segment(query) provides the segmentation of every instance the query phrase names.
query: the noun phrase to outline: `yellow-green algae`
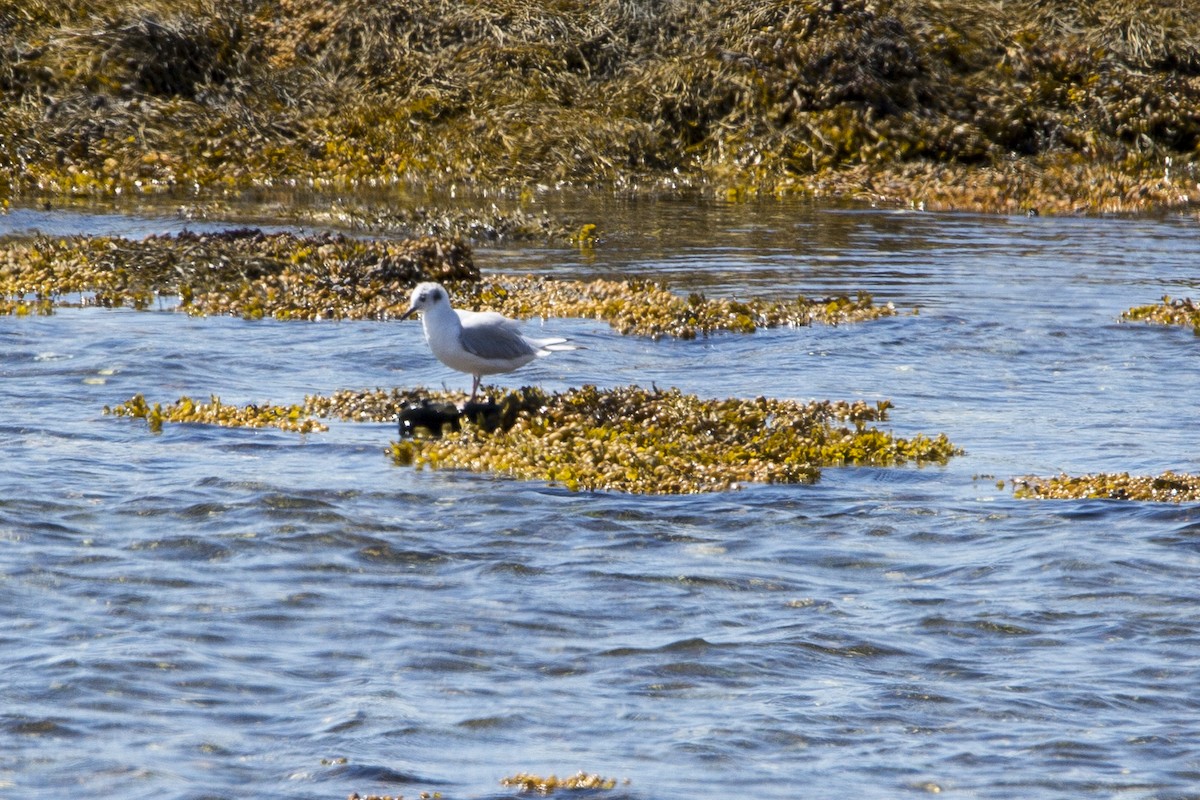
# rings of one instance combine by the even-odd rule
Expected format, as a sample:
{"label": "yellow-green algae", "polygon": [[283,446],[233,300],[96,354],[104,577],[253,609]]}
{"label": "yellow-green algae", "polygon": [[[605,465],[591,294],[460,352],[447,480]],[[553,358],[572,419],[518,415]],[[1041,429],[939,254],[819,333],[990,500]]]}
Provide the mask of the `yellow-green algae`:
{"label": "yellow-green algae", "polygon": [[[500,778],[500,785],[524,793],[534,793],[542,795],[550,795],[563,790],[563,792],[577,792],[582,789],[588,792],[606,792],[617,787],[617,778],[603,776],[595,772],[588,772],[580,770],[576,774],[561,778],[556,775],[535,775],[531,772],[520,772]],[[404,800],[403,795],[377,794],[361,794],[353,791],[346,800]],[[439,800],[443,794],[439,792],[422,792],[417,796],[421,800]],[[625,787],[630,785],[629,777],[622,781]]]}
{"label": "yellow-green algae", "polygon": [[756,328],[861,321],[896,314],[892,304],[876,304],[868,294],[815,299],[800,296],[789,300],[707,298],[699,294],[677,295],[660,283],[642,280],[582,281],[496,276],[482,282],[470,246],[460,240],[429,236],[397,241],[361,240],[333,234],[305,235],[237,229],[208,234],[183,233],[133,240],[116,237],[7,237],[0,240],[0,312],[12,314],[52,313],[56,306],[72,303],[150,309],[159,298],[178,298],[177,308],[193,315],[232,315],[283,320],[348,319],[396,319],[406,311],[411,287],[421,280],[444,281],[461,307],[495,310],[519,318],[582,317],[604,320],[625,334],[689,338],[721,331],[752,333]]}
{"label": "yellow-green algae", "polygon": [[1138,321],[1166,325],[1190,326],[1196,334],[1200,336],[1200,305],[1189,298],[1177,299],[1164,295],[1160,303],[1134,307],[1122,313],[1121,320],[1126,321]]}
{"label": "yellow-green algae", "polygon": [[[415,438],[392,442],[387,451],[397,465],[467,470],[560,484],[572,490],[604,490],[651,494],[675,494],[730,490],[746,483],[815,483],[822,467],[854,465],[890,466],[908,463],[941,463],[962,452],[941,434],[932,438],[920,433],[906,440],[868,424],[886,420],[890,402],[799,402],[764,398],[706,400],[677,391],[631,387],[605,390],[587,386],[555,394],[529,387],[496,395],[504,428],[491,434],[472,424],[438,438]],[[278,427],[303,432],[324,430],[319,418],[393,423],[400,408],[423,399],[461,404],[465,394],[417,389],[375,389],[306,397],[303,406],[225,405],[216,398],[202,405],[186,397],[171,405],[149,404],[142,395],[104,411],[111,414],[144,418],[157,431],[166,421]]]}
{"label": "yellow-green algae", "polygon": [[326,195],[405,184],[515,187],[571,185],[683,191],[700,186],[731,197],[794,192],[936,207],[1108,211],[1185,206],[1198,200],[1195,167],[1200,135],[1200,14],[1181,0],[1101,0],[1085,3],[979,0],[736,0],[732,2],[532,0],[232,0],[0,0],[0,197],[187,193],[196,197],[273,187],[299,187]]}
{"label": "yellow-green algae", "polygon": [[330,317],[387,318],[402,314],[409,287],[422,280],[479,280],[470,248],[461,241],[429,236],[397,241],[360,240],[334,234],[300,235],[237,228],[217,233],[152,236],[139,240],[108,236],[6,237],[0,240],[0,295],[10,313],[20,313],[20,307],[43,314],[79,295],[77,302],[107,307],[128,306],[144,310],[162,296],[179,297],[179,308],[194,314],[237,314],[241,316],[313,319]]}
{"label": "yellow-green algae", "polygon": [[[595,773],[588,773],[582,770],[575,774],[561,779],[554,775],[544,776],[523,772],[502,778],[499,782],[502,786],[517,790],[522,793],[535,793],[546,797],[558,791],[605,791],[614,789],[618,784],[617,779],[605,777]],[[348,800],[404,800],[403,796],[370,794],[364,795],[355,792],[348,795]],[[442,797],[441,793],[420,792],[418,800],[437,800]],[[631,782],[626,778],[623,783],[627,785]]]}
{"label": "yellow-green algae", "polygon": [[276,428],[301,433],[327,431],[328,427],[314,419],[305,407],[298,405],[251,404],[243,406],[224,404],[217,396],[211,396],[209,402],[198,402],[186,396],[164,407],[159,403],[149,404],[141,393],[127,401],[102,410],[105,414],[145,419],[151,431],[160,432],[164,423],[187,423],[216,425],[224,427]]}
{"label": "yellow-green algae", "polygon": [[512,788],[516,788],[523,792],[548,795],[560,790],[611,790],[617,786],[617,779],[604,777],[599,774],[580,772],[562,779],[554,775],[544,776],[528,773],[518,773],[501,779],[501,785]]}
{"label": "yellow-green algae", "polygon": [[1139,476],[1126,473],[1099,473],[1080,476],[1025,477],[1013,480],[1015,497],[1034,499],[1103,499],[1179,503],[1200,502],[1200,475],[1167,471],[1158,476]]}
{"label": "yellow-green algae", "polygon": [[549,395],[533,388],[505,394],[499,404],[512,403],[518,408],[512,428],[490,434],[472,425],[437,439],[411,439],[392,443],[391,454],[396,464],[477,471],[560,484],[572,490],[611,490],[633,493],[677,494],[729,490],[746,483],[810,483],[818,480],[820,467],[852,465],[889,466],[908,462],[941,463],[961,452],[942,435],[932,438],[919,434],[906,440],[866,424],[884,419],[890,403],[800,402],[766,399],[705,400],[673,390],[647,390],[639,387],[605,390],[589,386]]}
{"label": "yellow-green algae", "polygon": [[802,296],[787,300],[707,298],[697,292],[684,297],[672,292],[664,283],[642,280],[597,280],[586,282],[537,278],[505,278],[484,282],[465,298],[470,308],[495,310],[514,317],[579,317],[605,320],[622,333],[660,338],[666,336],[689,339],[719,331],[752,333],[759,328],[808,325],[814,322],[829,324],[863,321],[897,314],[892,303],[876,305],[869,294],[861,292],[853,299],[844,295],[821,299],[812,299]]}

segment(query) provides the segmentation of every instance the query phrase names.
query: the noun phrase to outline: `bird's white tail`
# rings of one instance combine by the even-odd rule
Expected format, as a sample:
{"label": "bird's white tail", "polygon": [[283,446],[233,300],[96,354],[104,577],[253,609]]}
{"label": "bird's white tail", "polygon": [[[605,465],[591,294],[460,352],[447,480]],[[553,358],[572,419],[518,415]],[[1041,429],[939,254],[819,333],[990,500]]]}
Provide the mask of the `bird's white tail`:
{"label": "bird's white tail", "polygon": [[558,352],[582,349],[586,349],[581,346],[571,344],[569,340],[561,337],[556,338],[534,339],[526,336],[526,339],[537,348],[537,355],[540,357],[545,356],[553,352]]}

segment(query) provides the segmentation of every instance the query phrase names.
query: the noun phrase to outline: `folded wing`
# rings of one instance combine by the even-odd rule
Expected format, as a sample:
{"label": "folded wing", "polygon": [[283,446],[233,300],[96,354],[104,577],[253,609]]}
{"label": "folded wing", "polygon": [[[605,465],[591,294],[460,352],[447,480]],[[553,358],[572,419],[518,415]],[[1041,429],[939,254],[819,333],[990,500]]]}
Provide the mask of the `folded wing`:
{"label": "folded wing", "polygon": [[536,353],[535,347],[522,336],[516,323],[495,312],[480,312],[458,311],[462,326],[461,342],[464,349],[477,357],[490,360],[510,360],[533,357]]}

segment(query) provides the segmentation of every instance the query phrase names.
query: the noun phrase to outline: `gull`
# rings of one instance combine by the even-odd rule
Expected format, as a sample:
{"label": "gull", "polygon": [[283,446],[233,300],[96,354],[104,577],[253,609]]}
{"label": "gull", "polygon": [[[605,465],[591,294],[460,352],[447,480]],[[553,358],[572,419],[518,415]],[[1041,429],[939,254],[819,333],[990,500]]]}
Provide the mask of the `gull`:
{"label": "gull", "polygon": [[437,283],[425,282],[417,285],[412,292],[408,310],[399,318],[404,320],[420,310],[425,338],[434,356],[449,368],[474,376],[469,402],[473,402],[483,375],[512,372],[536,358],[548,355],[552,352],[578,349],[563,338],[534,338],[523,336],[516,322],[496,312],[479,312],[452,308],[446,289]]}

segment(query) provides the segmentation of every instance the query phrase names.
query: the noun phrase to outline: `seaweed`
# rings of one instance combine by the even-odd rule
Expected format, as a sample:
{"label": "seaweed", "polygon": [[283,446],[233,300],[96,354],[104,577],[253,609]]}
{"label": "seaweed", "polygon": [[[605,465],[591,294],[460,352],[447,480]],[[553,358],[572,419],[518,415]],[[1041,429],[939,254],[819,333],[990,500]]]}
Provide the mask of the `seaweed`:
{"label": "seaweed", "polygon": [[585,282],[542,278],[503,277],[460,288],[468,308],[494,310],[514,317],[578,317],[605,320],[623,334],[635,334],[656,339],[666,337],[692,339],[718,332],[752,333],[761,328],[805,326],[817,322],[834,325],[896,315],[894,304],[876,304],[870,295],[861,291],[854,299],[844,295],[813,299],[801,295],[789,300],[710,298],[694,292],[685,296],[672,292],[664,283],[634,279],[615,281],[599,279]]}
{"label": "seaweed", "polygon": [[1133,307],[1122,313],[1121,321],[1137,321],[1155,324],[1185,326],[1191,327],[1195,335],[1200,335],[1200,304],[1189,298],[1177,299],[1164,295],[1160,303]]}
{"label": "seaweed", "polygon": [[264,317],[316,319],[331,317],[387,318],[401,314],[409,287],[422,280],[479,280],[470,248],[460,241],[426,236],[393,242],[355,239],[335,234],[298,235],[289,233],[268,234],[256,229],[237,229],[209,234],[184,233],[134,240],[115,237],[8,237],[0,242],[0,309],[15,313],[49,313],[76,295],[76,304],[146,309],[162,298],[178,299],[178,308],[193,314],[235,314],[251,318]]}
{"label": "seaweed", "polygon": [[560,779],[556,775],[544,776],[524,772],[502,778],[500,782],[503,786],[517,789],[525,793],[533,792],[545,796],[560,790],[572,791],[577,790],[611,790],[617,786],[617,779],[604,777],[598,774],[582,772]]}
{"label": "seaweed", "polygon": [[[816,483],[822,468],[859,465],[941,464],[962,452],[943,435],[902,438],[869,424],[885,421],[892,403],[828,401],[805,403],[772,399],[704,399],[678,391],[629,387],[604,390],[590,385],[554,394],[529,387],[495,396],[496,424],[479,425],[464,415],[458,430],[423,431],[391,443],[386,452],[396,465],[419,468],[458,469],[562,485],[571,490],[614,491],[641,494],[678,494],[734,490],[746,483]],[[185,397],[170,405],[151,404],[140,394],[104,413],[145,419],[151,431],[161,431],[164,422],[278,428],[306,433],[325,430],[319,418],[363,422],[395,422],[402,408],[417,403],[461,405],[464,394],[413,389],[375,389],[306,397],[304,404],[228,406],[215,397],[206,405]]]}
{"label": "seaweed", "polygon": [[634,493],[679,494],[731,490],[745,483],[814,483],[823,467],[857,465],[889,466],[907,463],[941,463],[962,452],[942,435],[932,438],[919,434],[907,440],[866,424],[885,419],[890,404],[816,402],[807,404],[761,398],[753,400],[705,400],[673,390],[629,388],[604,390],[589,386],[550,396],[534,388],[506,394],[499,402],[513,404],[518,410],[511,427],[493,432],[471,425],[438,438],[414,438],[393,442],[389,452],[397,465],[478,471],[559,484],[571,490],[602,490]]}
{"label": "seaweed", "polygon": [[98,197],[185,192],[193,200],[282,186],[312,191],[314,207],[344,192],[414,186],[468,186],[488,191],[571,185],[615,191],[708,191],[723,197],[799,194],[934,208],[1112,212],[1188,206],[1198,201],[1195,166],[1200,130],[1200,18],[1179,2],[1015,3],[974,0],[951,4],[898,0],[683,2],[480,0],[454,4],[431,0],[245,0],[218,2],[3,0],[0,17],[0,198]]}
{"label": "seaweed", "polygon": [[[149,309],[158,301],[193,315],[235,315],[250,319],[305,320],[330,319],[396,319],[406,311],[409,289],[422,280],[444,281],[468,308],[496,310],[514,317],[579,317],[605,320],[624,334],[690,339],[718,332],[752,333],[759,328],[864,321],[897,314],[892,303],[876,304],[869,294],[815,298],[800,296],[788,300],[707,298],[697,292],[684,297],[660,283],[636,279],[580,281],[499,276],[484,281],[473,261],[472,249],[461,240],[429,237],[393,241],[356,239],[334,234],[267,234],[255,229],[236,229],[213,234],[184,233],[135,241],[116,237],[14,237],[0,241],[0,311],[12,314],[50,313],[65,303]],[[580,235],[592,235],[585,225]]]}
{"label": "seaweed", "polygon": [[107,415],[145,419],[151,432],[161,432],[164,423],[186,423],[216,425],[221,427],[278,428],[282,430],[303,433],[327,431],[327,427],[312,417],[302,405],[283,406],[267,403],[238,406],[222,403],[219,397],[211,396],[209,403],[197,402],[186,396],[165,407],[159,403],[149,404],[142,394],[137,394],[128,401],[111,407],[105,405],[103,412]]}
{"label": "seaweed", "polygon": [[1177,473],[1168,471],[1156,476],[1139,476],[1126,473],[1101,473],[1078,476],[1063,474],[1051,477],[1024,477],[1013,480],[1014,495],[1019,498],[1034,499],[1104,499],[1169,503],[1200,503],[1200,475]]}

